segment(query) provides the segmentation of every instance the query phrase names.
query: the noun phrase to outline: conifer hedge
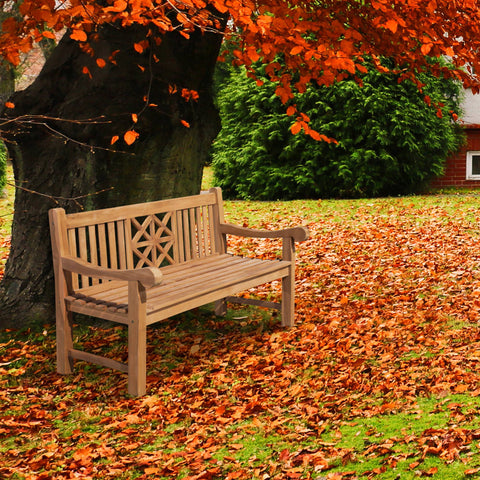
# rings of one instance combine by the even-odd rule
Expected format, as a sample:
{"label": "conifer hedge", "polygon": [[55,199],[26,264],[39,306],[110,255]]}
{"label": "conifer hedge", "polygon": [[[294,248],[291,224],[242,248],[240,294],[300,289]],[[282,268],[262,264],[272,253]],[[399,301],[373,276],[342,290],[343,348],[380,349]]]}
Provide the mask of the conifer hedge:
{"label": "conifer hedge", "polygon": [[[222,119],[222,129],[213,147],[212,162],[217,184],[221,186],[227,198],[271,200],[280,199],[340,197],[347,198],[394,195],[415,193],[424,188],[433,177],[442,174],[446,157],[460,146],[463,138],[459,128],[452,119],[459,111],[461,87],[454,82],[425,73],[420,77],[425,85],[421,91],[410,81],[399,82],[398,75],[386,75],[371,67],[368,73],[361,76],[363,87],[352,79],[347,79],[330,87],[311,86],[305,93],[296,95],[295,102],[299,109],[310,117],[312,127],[319,132],[337,140],[337,144],[316,141],[302,133],[294,135],[289,131],[294,119],[285,115],[286,108],[275,95],[275,86],[267,80],[261,88],[240,69],[232,71],[219,89],[218,101]],[[426,95],[432,100],[430,105],[425,100]],[[440,104],[441,114],[433,104]]]}

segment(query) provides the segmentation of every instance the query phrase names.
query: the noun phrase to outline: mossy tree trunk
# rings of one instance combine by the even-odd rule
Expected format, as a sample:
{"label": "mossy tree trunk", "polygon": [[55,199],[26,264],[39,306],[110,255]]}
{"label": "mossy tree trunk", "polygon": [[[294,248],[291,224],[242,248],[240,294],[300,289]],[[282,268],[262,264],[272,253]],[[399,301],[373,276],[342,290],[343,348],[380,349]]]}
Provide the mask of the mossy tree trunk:
{"label": "mossy tree trunk", "polygon": [[[103,29],[94,45],[96,57],[87,55],[66,35],[51,54],[36,81],[29,88],[11,97],[16,109],[3,113],[17,118],[22,115],[32,116],[10,124],[1,134],[7,139],[17,185],[12,236],[12,248],[0,289],[0,327],[25,325],[37,316],[49,322],[53,320],[54,290],[47,213],[49,208],[61,206],[70,212],[199,193],[203,166],[207,159],[210,146],[220,127],[219,118],[211,97],[212,76],[221,42],[221,35],[196,33],[188,40],[176,34],[167,35],[160,44],[139,55],[132,46],[146,35],[141,29],[120,30],[111,26]],[[133,127],[141,135],[131,147],[122,141],[123,133]],[[184,87],[199,92],[199,101],[187,101],[179,94]],[[104,68],[97,67],[96,58],[103,58],[108,62]],[[107,61],[113,51],[118,51],[114,64]],[[138,114],[138,123],[133,123],[132,114]],[[111,146],[113,136],[121,139]],[[85,66],[90,73],[81,73]],[[188,122],[190,129],[183,124],[181,120]]]}

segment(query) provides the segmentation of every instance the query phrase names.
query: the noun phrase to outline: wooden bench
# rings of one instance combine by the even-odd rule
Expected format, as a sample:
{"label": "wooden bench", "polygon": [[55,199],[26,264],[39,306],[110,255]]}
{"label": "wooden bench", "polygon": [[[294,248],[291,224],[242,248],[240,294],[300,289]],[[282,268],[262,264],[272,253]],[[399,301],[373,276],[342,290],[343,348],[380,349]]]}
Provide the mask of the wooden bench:
{"label": "wooden bench", "polygon": [[[308,230],[303,226],[274,231],[251,229],[224,223],[221,189],[215,188],[198,195],[93,211],[68,214],[61,208],[52,209],[49,213],[55,278],[57,346],[57,371],[62,374],[72,373],[74,359],[86,361],[112,368],[128,373],[128,393],[135,396],[146,393],[146,327],[176,314],[215,301],[215,314],[225,314],[227,301],[281,309],[282,326],[294,325],[295,242],[308,239]],[[73,348],[71,322],[73,312],[128,325],[128,364]],[[231,255],[226,252],[228,234],[250,237],[283,239],[282,260],[268,260]],[[282,279],[282,304],[231,296],[242,291],[277,279]]]}

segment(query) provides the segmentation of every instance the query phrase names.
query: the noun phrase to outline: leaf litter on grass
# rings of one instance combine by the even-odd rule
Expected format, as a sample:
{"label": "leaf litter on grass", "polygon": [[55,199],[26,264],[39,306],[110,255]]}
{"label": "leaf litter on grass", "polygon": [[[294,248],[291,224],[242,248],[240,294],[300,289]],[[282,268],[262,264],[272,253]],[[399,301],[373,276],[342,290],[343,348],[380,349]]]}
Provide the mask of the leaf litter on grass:
{"label": "leaf litter on grass", "polygon": [[[215,318],[208,310],[197,310],[149,330],[147,397],[135,399],[125,396],[125,375],[78,362],[73,376],[59,377],[54,368],[54,330],[48,326],[27,338],[13,331],[1,335],[0,351],[0,478],[111,478],[262,479],[315,478],[319,479],[388,478],[475,478],[479,470],[480,353],[480,284],[477,217],[468,198],[451,196],[437,199],[389,199],[347,202],[279,202],[275,204],[246,203],[242,212],[235,203],[227,205],[227,217],[255,227],[274,228],[302,223],[310,228],[311,238],[297,247],[297,327],[283,331],[275,318],[258,309],[236,310],[226,319]],[[76,338],[94,348],[105,348],[118,359],[125,358],[124,333],[120,328],[109,329],[82,326]],[[269,256],[282,248],[272,240],[248,240],[247,249],[254,255]],[[279,282],[244,293],[259,297],[280,297]],[[246,244],[232,238],[229,247],[244,252]]]}

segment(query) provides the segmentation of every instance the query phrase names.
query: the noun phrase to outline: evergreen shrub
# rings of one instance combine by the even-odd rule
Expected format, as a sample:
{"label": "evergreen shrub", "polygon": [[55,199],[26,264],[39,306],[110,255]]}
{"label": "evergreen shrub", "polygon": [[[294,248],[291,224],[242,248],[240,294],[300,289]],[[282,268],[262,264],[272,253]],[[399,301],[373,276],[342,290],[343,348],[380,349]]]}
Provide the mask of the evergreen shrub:
{"label": "evergreen shrub", "polygon": [[[218,100],[222,121],[222,129],[213,147],[212,161],[216,182],[223,190],[227,198],[271,200],[280,199],[341,197],[348,198],[407,194],[418,192],[434,177],[442,174],[446,157],[458,148],[462,140],[460,129],[452,120],[452,114],[459,114],[461,88],[457,83],[424,73],[419,76],[425,85],[422,92],[410,81],[399,82],[397,75],[380,73],[371,67],[368,73],[361,76],[363,86],[359,86],[353,79],[346,79],[330,87],[312,85],[305,93],[296,95],[294,103],[311,118],[311,126],[319,132],[337,140],[338,144],[316,141],[302,133],[294,135],[289,131],[294,119],[285,114],[286,108],[274,93],[276,86],[266,79],[261,88],[241,70],[234,70],[219,88]],[[434,106],[429,106],[424,99],[428,94],[432,104],[441,102],[441,118]]]}

